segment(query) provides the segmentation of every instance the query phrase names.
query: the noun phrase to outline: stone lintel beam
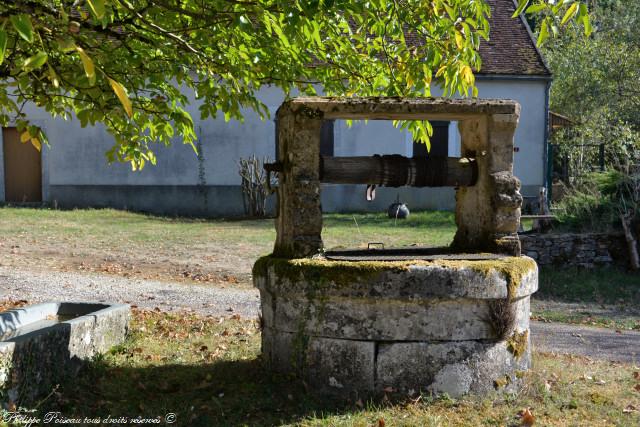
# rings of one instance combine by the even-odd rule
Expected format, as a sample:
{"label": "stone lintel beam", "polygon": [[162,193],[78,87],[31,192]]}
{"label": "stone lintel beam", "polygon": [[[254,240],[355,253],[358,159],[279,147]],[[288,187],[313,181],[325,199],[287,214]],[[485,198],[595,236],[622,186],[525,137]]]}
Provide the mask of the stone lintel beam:
{"label": "stone lintel beam", "polygon": [[483,99],[465,99],[461,100],[437,98],[368,97],[367,97],[300,97],[286,102],[293,111],[300,109],[312,109],[322,113],[325,119],[331,120],[335,119],[404,120],[462,120],[490,115],[506,115],[519,114],[519,106],[515,101],[507,100]]}

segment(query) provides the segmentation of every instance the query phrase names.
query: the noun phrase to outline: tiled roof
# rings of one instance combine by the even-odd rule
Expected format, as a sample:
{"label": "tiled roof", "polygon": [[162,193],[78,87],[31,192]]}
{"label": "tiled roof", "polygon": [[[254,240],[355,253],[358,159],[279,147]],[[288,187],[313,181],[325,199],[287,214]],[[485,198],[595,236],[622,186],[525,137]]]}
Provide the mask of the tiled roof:
{"label": "tiled roof", "polygon": [[486,0],[491,7],[492,13],[490,20],[490,41],[482,41],[479,49],[482,60],[482,67],[477,74],[496,75],[522,75],[551,76],[550,72],[545,64],[523,19],[511,17],[516,9],[513,0]]}

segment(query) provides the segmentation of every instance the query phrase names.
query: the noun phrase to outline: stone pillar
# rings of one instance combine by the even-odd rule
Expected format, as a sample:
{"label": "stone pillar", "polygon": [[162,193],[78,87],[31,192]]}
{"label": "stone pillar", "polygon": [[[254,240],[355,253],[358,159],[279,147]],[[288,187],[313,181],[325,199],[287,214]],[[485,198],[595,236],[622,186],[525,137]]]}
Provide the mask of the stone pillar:
{"label": "stone pillar", "polygon": [[320,198],[320,179],[319,172],[320,150],[320,133],[323,116],[321,112],[302,106],[297,106],[294,111],[290,103],[284,103],[278,111],[278,156],[284,171],[279,173],[278,198],[278,216],[276,222],[277,237],[274,249],[274,256],[286,258],[299,258],[311,256],[319,252],[323,246],[321,237],[322,223],[322,212]]}
{"label": "stone pillar", "polygon": [[519,106],[514,114],[497,114],[460,121],[459,128],[461,136],[462,156],[476,157],[478,165],[478,180],[475,186],[458,188],[456,195],[456,221],[458,229],[453,244],[455,250],[468,252],[485,251],[520,256],[520,245],[517,234],[522,198],[519,192],[520,182],[513,174],[513,158],[514,136],[519,117]]}

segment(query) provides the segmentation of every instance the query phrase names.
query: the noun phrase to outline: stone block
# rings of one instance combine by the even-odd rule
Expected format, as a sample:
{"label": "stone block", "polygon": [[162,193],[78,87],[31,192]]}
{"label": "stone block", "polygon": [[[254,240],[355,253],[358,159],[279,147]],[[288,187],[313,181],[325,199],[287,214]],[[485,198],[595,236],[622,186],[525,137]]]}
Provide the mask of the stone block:
{"label": "stone block", "polygon": [[[416,341],[447,340],[458,341],[497,338],[495,328],[489,320],[489,300],[472,300],[468,299],[395,301],[370,299],[350,299],[333,298],[316,300],[298,299],[285,295],[277,297],[275,321],[275,329],[294,333],[301,330],[308,334],[335,338],[356,340],[361,339],[381,341]],[[527,298],[522,298],[513,303],[517,322],[528,322],[530,310],[519,302]]]}
{"label": "stone block", "polygon": [[530,349],[519,357],[513,355],[505,342],[461,341],[463,342],[440,342],[432,343],[418,342],[381,344],[378,352],[377,367],[377,388],[379,392],[389,386],[396,388],[402,395],[412,391],[432,393],[437,395],[445,393],[453,397],[459,397],[469,393],[482,393],[501,388],[514,389],[518,384],[517,371],[525,371],[530,365]]}
{"label": "stone block", "polygon": [[341,261],[329,261],[321,259],[283,259],[272,257],[264,257],[257,261],[254,270],[254,277],[265,277],[267,280],[256,280],[254,285],[275,295],[301,295],[311,298],[368,298],[394,300],[422,300],[436,298],[452,299],[456,298],[491,299],[508,298],[510,289],[515,293],[510,297],[517,298],[529,295],[537,290],[538,272],[536,262],[527,257],[508,257],[483,261],[462,260],[458,261],[415,261],[364,263]]}
{"label": "stone block", "polygon": [[130,315],[129,306],[116,304],[112,305],[96,303],[45,303],[12,310],[0,314],[0,394],[3,404],[30,404],[37,400],[42,394],[50,392],[55,385],[75,376],[85,361],[89,360],[98,354],[105,353],[112,347],[123,342],[127,334]]}
{"label": "stone block", "polygon": [[311,385],[329,394],[348,395],[365,395],[374,390],[375,355],[376,343],[369,341],[341,340],[315,337],[310,340],[306,357],[307,379]]}

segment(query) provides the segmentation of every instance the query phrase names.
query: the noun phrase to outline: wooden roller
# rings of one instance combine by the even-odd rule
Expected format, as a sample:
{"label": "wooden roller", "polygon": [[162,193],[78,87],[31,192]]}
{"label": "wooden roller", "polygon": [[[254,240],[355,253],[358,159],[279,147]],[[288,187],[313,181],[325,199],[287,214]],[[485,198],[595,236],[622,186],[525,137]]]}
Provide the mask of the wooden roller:
{"label": "wooden roller", "polygon": [[322,183],[345,184],[370,184],[391,187],[409,186],[416,187],[445,187],[474,186],[477,180],[477,164],[475,159],[469,158],[441,157],[432,157],[410,158],[399,155],[377,155],[373,156],[345,157],[335,157],[321,156],[320,169],[320,179]]}

